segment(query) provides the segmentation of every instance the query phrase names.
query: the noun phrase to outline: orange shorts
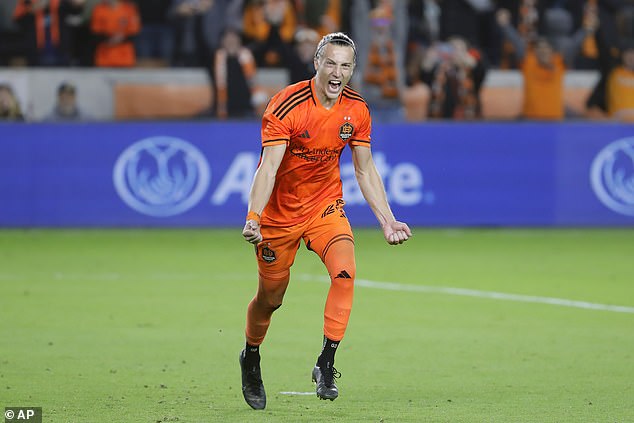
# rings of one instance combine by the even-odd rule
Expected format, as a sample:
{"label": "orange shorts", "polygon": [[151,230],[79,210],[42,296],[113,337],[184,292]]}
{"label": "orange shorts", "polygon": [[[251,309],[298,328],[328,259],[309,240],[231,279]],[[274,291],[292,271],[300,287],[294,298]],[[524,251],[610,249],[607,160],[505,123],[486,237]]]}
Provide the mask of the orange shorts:
{"label": "orange shorts", "polygon": [[331,242],[345,238],[353,242],[353,236],[351,228],[343,207],[345,203],[341,198],[336,200],[324,203],[320,213],[299,224],[287,227],[261,226],[261,232],[263,239],[256,247],[259,273],[266,279],[277,280],[287,277],[288,271],[294,262],[295,257],[300,245],[300,240],[303,239],[308,249],[317,253],[323,261]]}

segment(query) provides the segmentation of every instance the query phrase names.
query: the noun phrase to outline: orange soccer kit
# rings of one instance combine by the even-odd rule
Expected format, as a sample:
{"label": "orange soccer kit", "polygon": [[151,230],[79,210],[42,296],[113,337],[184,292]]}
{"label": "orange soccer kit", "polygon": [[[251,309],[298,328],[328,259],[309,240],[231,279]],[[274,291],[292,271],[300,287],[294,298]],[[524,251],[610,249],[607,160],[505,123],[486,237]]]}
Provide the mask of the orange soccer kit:
{"label": "orange soccer kit", "polygon": [[551,69],[545,68],[538,63],[535,53],[530,48],[527,52],[521,67],[524,79],[524,88],[523,117],[531,119],[554,120],[561,120],[564,116],[564,100],[563,96],[564,86],[565,65],[562,57],[559,53],[554,53],[554,63]]}
{"label": "orange soccer kit", "polygon": [[[140,18],[136,7],[134,3],[127,1],[122,1],[114,5],[110,5],[105,3],[100,3],[94,6],[91,23],[91,29],[94,34],[105,39],[97,45],[95,53],[95,65],[99,67],[131,67],[135,65],[136,59],[136,55],[133,42],[130,38],[138,33],[141,27]],[[110,44],[106,39],[118,34],[122,35],[124,38],[120,43]]]}
{"label": "orange soccer kit", "polygon": [[324,333],[329,339],[337,341],[342,339],[347,325],[352,304],[353,288],[356,268],[354,258],[354,241],[351,228],[343,209],[342,190],[339,168],[339,159],[346,145],[370,147],[371,122],[368,108],[362,97],[347,86],[331,109],[324,108],[315,94],[314,79],[289,86],[274,96],[269,103],[263,117],[262,132],[262,147],[286,144],[286,151],[277,172],[273,191],[261,217],[261,233],[264,239],[256,247],[259,275],[258,292],[248,307],[246,334],[248,343],[255,346],[261,344],[268,328],[273,311],[280,306],[289,281],[290,269],[302,238],[308,248],[318,254],[328,270],[331,282],[324,313]]}

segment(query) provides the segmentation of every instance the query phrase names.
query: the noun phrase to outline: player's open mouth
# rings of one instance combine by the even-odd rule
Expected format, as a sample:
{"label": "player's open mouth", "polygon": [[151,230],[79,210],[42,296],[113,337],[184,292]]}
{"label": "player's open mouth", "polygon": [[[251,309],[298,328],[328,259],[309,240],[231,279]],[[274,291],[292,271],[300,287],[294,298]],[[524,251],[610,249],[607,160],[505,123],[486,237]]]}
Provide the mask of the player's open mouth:
{"label": "player's open mouth", "polygon": [[341,81],[334,80],[330,80],[328,84],[330,91],[337,93],[338,93],[339,90],[341,86]]}

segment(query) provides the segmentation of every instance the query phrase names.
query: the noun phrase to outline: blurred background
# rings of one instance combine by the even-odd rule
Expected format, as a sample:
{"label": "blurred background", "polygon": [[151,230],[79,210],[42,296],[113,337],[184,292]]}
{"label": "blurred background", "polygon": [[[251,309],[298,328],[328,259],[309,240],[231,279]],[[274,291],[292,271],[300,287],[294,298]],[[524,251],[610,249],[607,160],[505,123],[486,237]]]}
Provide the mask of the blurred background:
{"label": "blurred background", "polygon": [[[359,56],[351,85],[364,96],[373,116],[374,149],[390,198],[402,219],[423,225],[632,225],[634,214],[634,0],[2,0],[0,6],[0,186],[5,205],[0,212],[0,226],[184,226],[240,224],[249,184],[259,156],[259,119],[270,97],[285,85],[312,77],[314,49],[323,34],[343,30],[356,40]],[[344,155],[342,171],[348,207],[359,225],[375,224],[356,187],[348,155]]]}

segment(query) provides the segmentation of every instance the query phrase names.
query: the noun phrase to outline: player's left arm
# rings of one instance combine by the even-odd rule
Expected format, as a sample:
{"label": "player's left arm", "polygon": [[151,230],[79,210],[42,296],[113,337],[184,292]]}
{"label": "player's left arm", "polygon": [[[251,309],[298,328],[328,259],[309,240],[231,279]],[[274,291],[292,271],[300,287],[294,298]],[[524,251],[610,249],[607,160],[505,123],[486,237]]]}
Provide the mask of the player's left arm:
{"label": "player's left arm", "polygon": [[351,149],[356,178],[363,195],[381,225],[386,241],[391,245],[401,244],[409,239],[413,235],[407,224],[396,220],[387,201],[387,195],[381,178],[376,167],[372,157],[371,148],[364,146],[356,146],[352,145]]}

